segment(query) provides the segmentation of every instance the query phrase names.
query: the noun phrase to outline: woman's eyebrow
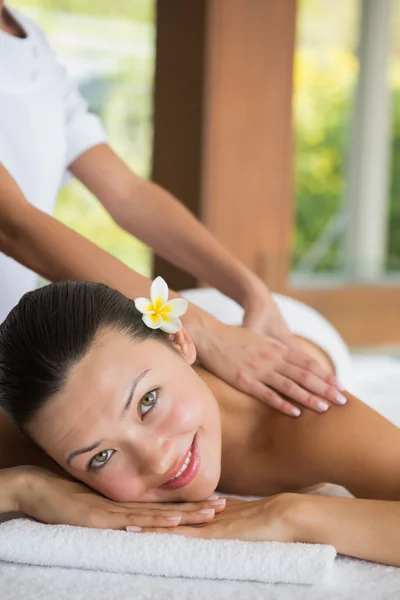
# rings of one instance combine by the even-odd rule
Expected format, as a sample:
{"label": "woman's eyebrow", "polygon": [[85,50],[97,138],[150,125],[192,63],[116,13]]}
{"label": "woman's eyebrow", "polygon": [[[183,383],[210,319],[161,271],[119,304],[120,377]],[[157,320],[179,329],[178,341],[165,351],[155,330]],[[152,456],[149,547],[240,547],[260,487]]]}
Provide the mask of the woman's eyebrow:
{"label": "woman's eyebrow", "polygon": [[100,441],[96,442],[90,446],[82,449],[77,450],[71,453],[68,457],[66,463],[67,461],[68,466],[71,466],[71,463],[74,458],[79,455],[82,454],[86,453],[98,447],[103,441],[104,440],[98,440]]}
{"label": "woman's eyebrow", "polygon": [[[135,391],[137,387],[140,382],[152,369],[148,369],[144,371],[137,377],[135,379],[130,390],[128,398],[124,405],[123,409],[121,413],[120,418],[122,418],[122,415],[128,410],[134,396]],[[66,462],[71,468],[71,463],[73,459],[77,456],[88,452],[93,450],[99,446],[104,440],[100,440],[87,447],[73,451],[67,458]]]}
{"label": "woman's eyebrow", "polygon": [[128,410],[133,398],[136,388],[140,382],[151,370],[152,369],[148,369],[144,371],[143,371],[134,381],[127,400],[125,404],[121,413],[120,418],[122,417],[124,413]]}

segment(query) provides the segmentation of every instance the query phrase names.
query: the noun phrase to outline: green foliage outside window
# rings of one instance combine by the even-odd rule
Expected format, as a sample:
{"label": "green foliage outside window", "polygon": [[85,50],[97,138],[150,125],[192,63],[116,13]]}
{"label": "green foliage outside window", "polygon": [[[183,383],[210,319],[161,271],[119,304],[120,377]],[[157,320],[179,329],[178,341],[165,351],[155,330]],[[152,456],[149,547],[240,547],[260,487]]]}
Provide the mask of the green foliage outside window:
{"label": "green foliage outside window", "polygon": [[[318,238],[329,221],[338,211],[342,203],[345,190],[347,153],[349,142],[351,116],[358,71],[358,64],[354,54],[338,48],[331,51],[323,63],[314,52],[300,50],[296,53],[295,73],[294,115],[296,134],[295,173],[295,192],[297,200],[297,221],[295,233],[293,262],[295,266],[314,241]],[[389,73],[393,112],[392,123],[392,158],[389,179],[389,234],[387,264],[387,270],[395,270],[400,268],[400,64],[393,61]],[[343,260],[341,238],[328,249],[317,266],[317,271],[339,271]]]}
{"label": "green foliage outside window", "polygon": [[133,20],[137,22],[153,23],[154,19],[155,1],[153,0],[62,0],[11,0],[10,5],[17,7],[23,7],[35,9],[39,7],[51,11],[60,11],[70,13],[122,19]]}

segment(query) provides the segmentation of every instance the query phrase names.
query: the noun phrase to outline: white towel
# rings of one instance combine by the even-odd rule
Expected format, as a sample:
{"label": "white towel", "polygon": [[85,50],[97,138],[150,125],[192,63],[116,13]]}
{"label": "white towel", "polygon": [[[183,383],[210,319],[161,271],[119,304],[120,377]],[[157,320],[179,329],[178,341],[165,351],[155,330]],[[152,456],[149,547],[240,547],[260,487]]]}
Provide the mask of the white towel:
{"label": "white towel", "polygon": [[47,525],[26,518],[9,520],[0,525],[0,560],[16,563],[55,567],[65,567],[107,572],[207,579],[220,579],[282,583],[312,584],[323,581],[330,573],[337,551],[332,546],[294,543],[262,542],[246,542],[234,540],[204,540],[168,534],[139,534],[113,530],[105,530],[59,525]]}

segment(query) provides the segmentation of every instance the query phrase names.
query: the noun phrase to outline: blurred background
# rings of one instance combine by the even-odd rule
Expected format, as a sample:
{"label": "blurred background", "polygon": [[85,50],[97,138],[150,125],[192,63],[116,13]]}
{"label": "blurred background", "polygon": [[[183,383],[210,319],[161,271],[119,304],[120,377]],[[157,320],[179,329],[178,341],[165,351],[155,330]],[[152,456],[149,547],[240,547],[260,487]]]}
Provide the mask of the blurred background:
{"label": "blurred background", "polygon": [[[292,169],[293,206],[289,274],[291,289],[308,289],[350,285],[395,286],[400,283],[400,0],[298,0],[296,7],[296,29],[293,74],[292,114],[294,137]],[[151,175],[153,136],[153,88],[156,60],[156,3],[152,0],[95,0],[12,0],[11,5],[34,19],[45,30],[60,60],[78,83],[92,110],[102,117],[112,146],[136,172],[147,177]],[[72,179],[61,191],[55,212],[59,219],[143,274],[151,275],[153,258],[149,249],[117,227],[99,204],[81,184]],[[354,343],[394,341],[374,335],[368,341],[356,332],[349,341]],[[335,314],[308,295],[310,301],[335,322]],[[242,2],[243,11],[249,3]]]}

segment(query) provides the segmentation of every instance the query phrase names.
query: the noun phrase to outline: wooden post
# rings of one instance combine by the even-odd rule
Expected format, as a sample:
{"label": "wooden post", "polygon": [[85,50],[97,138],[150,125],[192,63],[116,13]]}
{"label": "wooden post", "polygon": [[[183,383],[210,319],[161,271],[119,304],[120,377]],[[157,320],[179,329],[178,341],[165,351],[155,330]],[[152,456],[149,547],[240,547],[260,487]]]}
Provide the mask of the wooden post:
{"label": "wooden post", "polygon": [[[291,106],[296,7],[295,0],[198,0],[191,2],[184,0],[159,0],[157,4],[157,48],[154,115],[155,121],[153,179],[168,189],[196,214],[225,246],[253,270],[263,277],[272,289],[284,289],[290,261],[292,152]],[[194,285],[195,281],[156,257],[155,271],[167,278],[170,286],[180,289]]]}

